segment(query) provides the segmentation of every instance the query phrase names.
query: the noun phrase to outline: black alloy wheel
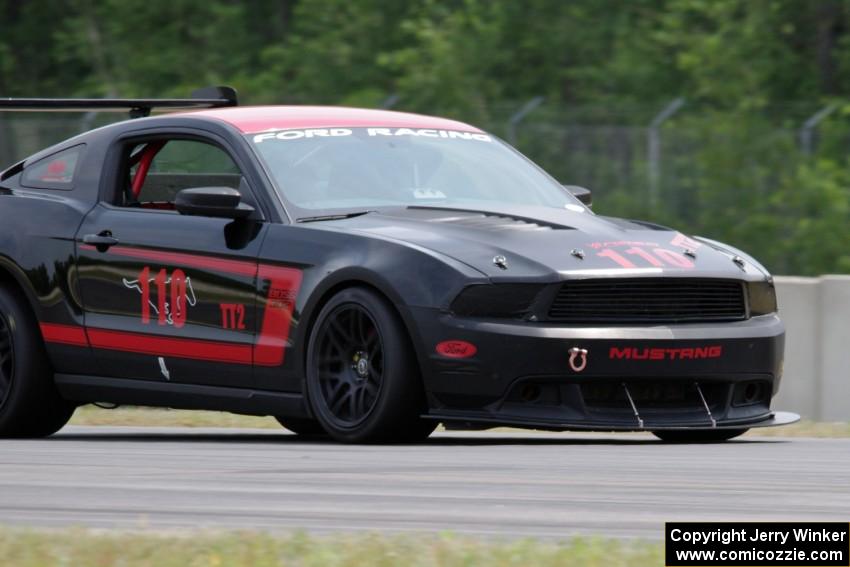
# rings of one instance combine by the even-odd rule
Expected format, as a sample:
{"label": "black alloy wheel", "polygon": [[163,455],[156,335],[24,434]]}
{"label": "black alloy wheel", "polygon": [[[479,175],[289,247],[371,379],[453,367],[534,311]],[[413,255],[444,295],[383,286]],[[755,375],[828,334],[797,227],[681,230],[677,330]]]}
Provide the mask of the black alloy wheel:
{"label": "black alloy wheel", "polygon": [[17,290],[8,286],[0,285],[0,438],[31,438],[48,436],[62,428],[73,415],[76,404],[62,398],[55,384],[53,370],[35,319],[25,297]]}
{"label": "black alloy wheel", "polygon": [[373,290],[359,287],[343,289],[330,299],[321,310],[311,332],[307,355],[306,382],[308,399],[315,419],[331,437],[339,441],[361,443],[421,441],[429,436],[438,423],[419,417],[428,411],[418,363],[406,329],[393,305]]}
{"label": "black alloy wheel", "polygon": [[342,305],[329,314],[324,322],[318,345],[316,361],[321,394],[325,405],[338,424],[344,427],[353,427],[363,422],[374,408],[383,382],[383,343],[375,322],[362,306],[353,303]]}

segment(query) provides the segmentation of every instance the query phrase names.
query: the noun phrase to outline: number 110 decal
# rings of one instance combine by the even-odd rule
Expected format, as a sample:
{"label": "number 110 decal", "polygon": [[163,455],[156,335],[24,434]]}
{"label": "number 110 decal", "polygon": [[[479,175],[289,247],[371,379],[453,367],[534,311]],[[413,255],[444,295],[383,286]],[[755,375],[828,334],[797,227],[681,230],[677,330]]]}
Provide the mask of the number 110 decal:
{"label": "number 110 decal", "polygon": [[[688,269],[694,268],[694,263],[688,258],[676,252],[663,248],[650,248],[634,246],[625,250],[623,254],[609,248],[596,253],[597,256],[610,259],[623,268],[632,269],[647,265],[658,268],[669,267]],[[635,262],[623,255],[629,255]]]}
{"label": "number 110 decal", "polygon": [[150,267],[145,266],[141,271],[137,280],[123,280],[125,287],[139,291],[141,295],[141,324],[150,324],[152,310],[156,316],[159,325],[172,325],[177,328],[181,328],[185,325],[187,314],[187,307],[197,305],[197,299],[190,280],[180,268],[173,270],[169,278],[166,268],[160,269],[156,275],[152,278]]}

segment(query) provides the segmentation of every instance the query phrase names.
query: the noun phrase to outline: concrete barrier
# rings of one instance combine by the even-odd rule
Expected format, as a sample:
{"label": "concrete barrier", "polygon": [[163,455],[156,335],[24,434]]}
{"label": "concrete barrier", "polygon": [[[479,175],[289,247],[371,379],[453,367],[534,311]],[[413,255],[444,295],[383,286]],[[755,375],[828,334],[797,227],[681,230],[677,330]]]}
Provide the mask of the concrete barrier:
{"label": "concrete barrier", "polygon": [[797,412],[805,418],[824,421],[850,421],[850,276],[828,276],[814,278],[792,277],[775,277],[780,315],[786,326],[787,334],[783,383],[772,407]]}

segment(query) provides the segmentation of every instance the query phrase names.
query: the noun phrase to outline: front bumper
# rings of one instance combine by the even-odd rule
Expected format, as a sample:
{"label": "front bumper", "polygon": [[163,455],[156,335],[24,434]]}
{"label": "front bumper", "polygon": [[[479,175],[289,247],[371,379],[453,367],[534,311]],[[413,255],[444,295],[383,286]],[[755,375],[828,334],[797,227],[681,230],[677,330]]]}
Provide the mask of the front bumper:
{"label": "front bumper", "polygon": [[[666,326],[590,327],[546,325],[537,323],[459,318],[433,309],[413,309],[412,313],[419,335],[419,353],[430,404],[429,416],[446,421],[520,426],[546,429],[623,430],[733,427],[737,428],[784,424],[797,420],[793,414],[773,414],[769,405],[781,382],[785,329],[776,315],[755,317],[741,322]],[[476,346],[475,355],[465,358],[451,358],[436,352],[436,345],[445,341],[465,341]]]}

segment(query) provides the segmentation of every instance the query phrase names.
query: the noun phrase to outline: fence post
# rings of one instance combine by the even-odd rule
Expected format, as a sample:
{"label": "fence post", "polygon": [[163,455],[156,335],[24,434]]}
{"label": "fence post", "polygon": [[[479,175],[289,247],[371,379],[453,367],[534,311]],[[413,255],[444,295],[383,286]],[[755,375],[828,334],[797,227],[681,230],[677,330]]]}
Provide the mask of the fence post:
{"label": "fence post", "polygon": [[652,120],[647,129],[647,137],[649,194],[649,202],[652,209],[658,204],[660,177],[660,161],[661,157],[660,140],[660,126],[671,117],[685,104],[685,100],[682,96],[673,100],[664,107]]}
{"label": "fence post", "polygon": [[386,110],[393,108],[397,104],[400,99],[400,95],[393,93],[386,97],[379,107]]}
{"label": "fence post", "polygon": [[88,111],[90,112],[86,112],[80,120],[80,133],[86,132],[92,129],[95,120],[96,120],[98,113],[93,111]]}
{"label": "fence post", "polygon": [[541,96],[536,96],[528,101],[513,114],[510,118],[508,124],[507,138],[509,143],[515,147],[517,143],[517,129],[519,125],[525,118],[529,114],[543,103],[545,99]]}
{"label": "fence post", "polygon": [[14,138],[11,132],[12,128],[10,121],[3,115],[6,113],[0,113],[0,171],[4,170],[7,166],[13,165],[13,160],[17,158],[17,152],[14,143]]}
{"label": "fence post", "polygon": [[813,144],[814,130],[818,125],[822,121],[832,113],[837,108],[837,104],[830,104],[817,112],[805,121],[799,132],[799,138],[802,151],[806,156],[811,155],[813,148]]}

